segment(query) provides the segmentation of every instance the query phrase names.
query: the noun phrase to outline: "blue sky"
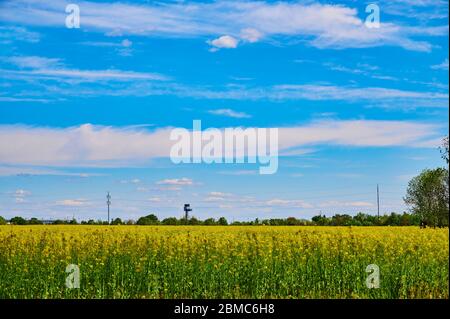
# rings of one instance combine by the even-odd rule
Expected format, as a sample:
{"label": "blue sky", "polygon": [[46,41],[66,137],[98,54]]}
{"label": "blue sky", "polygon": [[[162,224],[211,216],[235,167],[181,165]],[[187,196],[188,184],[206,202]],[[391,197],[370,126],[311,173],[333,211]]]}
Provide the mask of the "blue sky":
{"label": "blue sky", "polygon": [[[402,200],[409,179],[424,169],[443,165],[437,148],[448,129],[448,2],[439,0],[415,1],[376,1],[380,11],[380,28],[367,28],[366,1],[319,2],[315,1],[193,1],[140,2],[73,1],[80,9],[80,28],[67,28],[65,8],[69,1],[19,1],[0,2],[0,215],[10,218],[16,215],[44,218],[106,218],[106,190],[112,193],[112,216],[135,219],[152,211],[160,217],[181,216],[184,202],[192,203],[195,216],[201,218],[225,216],[230,220],[291,216],[309,218],[321,212],[325,214],[366,212],[376,214],[376,183],[380,184],[382,213],[406,210]],[[279,127],[281,152],[278,172],[272,175],[260,175],[256,164],[172,164],[167,154],[167,132],[176,127],[192,129],[192,120],[201,119],[203,128],[252,127]],[[283,153],[283,145],[295,149],[295,153]]]}

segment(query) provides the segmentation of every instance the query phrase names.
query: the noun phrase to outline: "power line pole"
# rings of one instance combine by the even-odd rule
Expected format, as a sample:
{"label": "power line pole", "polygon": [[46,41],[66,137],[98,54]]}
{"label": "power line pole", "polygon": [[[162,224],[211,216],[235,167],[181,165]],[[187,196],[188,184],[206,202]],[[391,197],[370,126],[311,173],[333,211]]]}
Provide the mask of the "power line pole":
{"label": "power line pole", "polygon": [[108,225],[110,222],[110,210],[111,200],[111,196],[109,192],[107,192],[107,197],[106,195],[107,201],[106,200],[107,205],[108,219]]}
{"label": "power line pole", "polygon": [[377,210],[378,220],[380,216],[380,207],[379,192],[379,186],[377,183]]}

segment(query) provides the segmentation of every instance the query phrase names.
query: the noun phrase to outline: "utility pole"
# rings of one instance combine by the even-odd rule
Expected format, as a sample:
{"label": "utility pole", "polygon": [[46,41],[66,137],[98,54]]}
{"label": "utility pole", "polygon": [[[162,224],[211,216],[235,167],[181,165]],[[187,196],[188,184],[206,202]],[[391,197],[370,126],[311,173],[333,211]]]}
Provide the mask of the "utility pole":
{"label": "utility pole", "polygon": [[107,202],[106,200],[107,205],[108,219],[108,224],[110,224],[110,210],[111,200],[111,196],[108,190],[107,194],[106,199],[107,197]]}
{"label": "utility pole", "polygon": [[377,183],[377,210],[378,220],[380,216],[380,207],[379,192],[379,186]]}

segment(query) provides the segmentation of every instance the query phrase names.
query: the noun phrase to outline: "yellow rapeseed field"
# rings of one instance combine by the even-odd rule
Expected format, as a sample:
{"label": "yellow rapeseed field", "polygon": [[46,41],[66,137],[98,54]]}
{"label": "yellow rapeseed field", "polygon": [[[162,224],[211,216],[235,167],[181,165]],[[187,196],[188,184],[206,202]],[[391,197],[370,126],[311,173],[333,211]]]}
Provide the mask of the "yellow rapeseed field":
{"label": "yellow rapeseed field", "polygon": [[[361,227],[201,226],[15,226],[0,226],[0,298],[448,298],[449,284],[449,229],[420,229],[416,227]],[[380,287],[368,289],[366,267],[371,264],[378,265],[380,273]],[[68,288],[66,267],[71,264],[79,266],[80,288]]]}

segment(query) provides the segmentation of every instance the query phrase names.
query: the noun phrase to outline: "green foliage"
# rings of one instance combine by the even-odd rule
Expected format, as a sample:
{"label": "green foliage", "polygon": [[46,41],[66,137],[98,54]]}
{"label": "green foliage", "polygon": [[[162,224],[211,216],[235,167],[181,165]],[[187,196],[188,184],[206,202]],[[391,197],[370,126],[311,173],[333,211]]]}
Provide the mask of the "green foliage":
{"label": "green foliage", "polygon": [[36,225],[43,224],[41,221],[36,218],[31,218],[28,222],[29,225]]}
{"label": "green foliage", "polygon": [[26,225],[27,223],[27,221],[23,218],[19,216],[15,216],[17,217],[13,217],[10,221],[11,224],[18,225]]}
{"label": "green foliage", "polygon": [[151,214],[144,217],[139,218],[137,222],[138,225],[155,225],[159,224],[159,221],[156,215],[152,214]]}
{"label": "green foliage", "polygon": [[112,220],[111,225],[122,225],[123,223],[121,219],[119,218],[114,218],[116,219]]}
{"label": "green foliage", "polygon": [[178,220],[174,217],[168,217],[170,218],[165,218],[162,222],[163,225],[175,225],[179,224]]}
{"label": "green foliage", "polygon": [[228,223],[225,217],[220,217],[218,221],[218,224],[224,226],[224,225],[228,225]]}
{"label": "green foliage", "polygon": [[0,217],[0,225],[5,225],[7,223],[5,219],[1,216]]}
{"label": "green foliage", "polygon": [[443,168],[432,169],[425,169],[420,175],[415,177],[409,182],[406,197],[404,198],[405,202],[410,208],[412,212],[418,216],[429,225],[442,227],[443,226],[448,226],[449,218],[449,179],[448,170]]}

